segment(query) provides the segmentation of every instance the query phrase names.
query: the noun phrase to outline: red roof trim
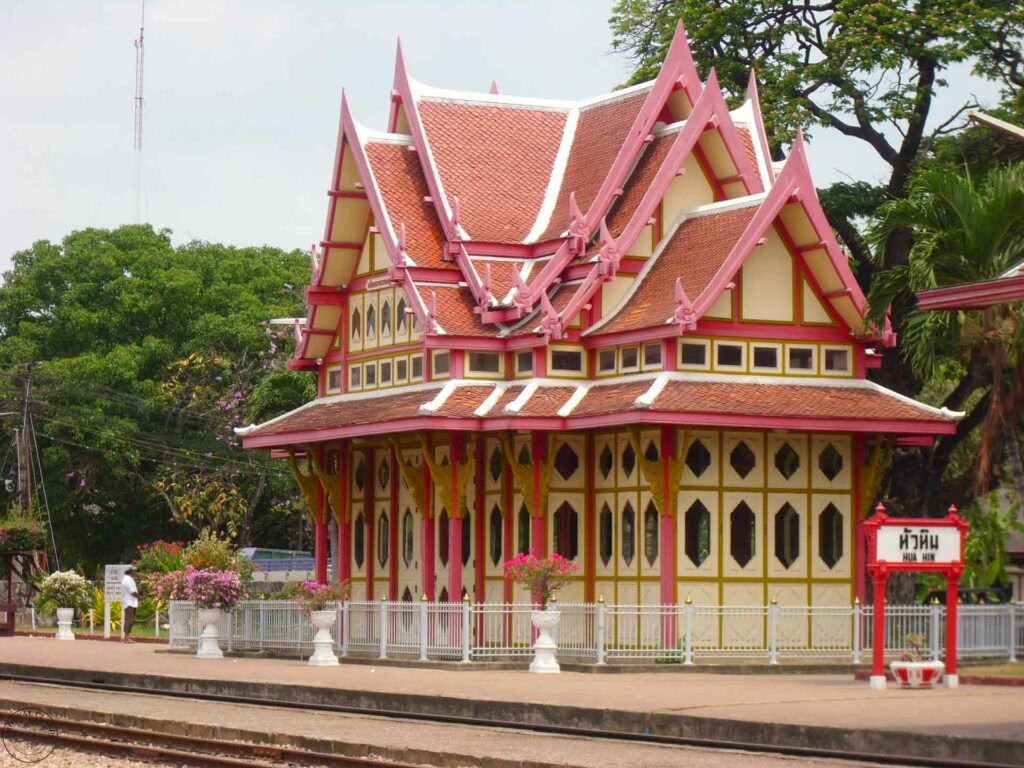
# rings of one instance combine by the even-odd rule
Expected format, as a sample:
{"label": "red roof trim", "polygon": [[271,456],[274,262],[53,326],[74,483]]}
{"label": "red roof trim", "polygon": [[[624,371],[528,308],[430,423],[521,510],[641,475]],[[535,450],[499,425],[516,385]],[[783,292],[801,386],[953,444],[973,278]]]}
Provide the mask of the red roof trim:
{"label": "red roof trim", "polygon": [[1016,301],[1024,299],[1024,274],[1011,277],[1000,278],[927,290],[917,293],[918,307],[922,311],[983,308],[993,304]]}

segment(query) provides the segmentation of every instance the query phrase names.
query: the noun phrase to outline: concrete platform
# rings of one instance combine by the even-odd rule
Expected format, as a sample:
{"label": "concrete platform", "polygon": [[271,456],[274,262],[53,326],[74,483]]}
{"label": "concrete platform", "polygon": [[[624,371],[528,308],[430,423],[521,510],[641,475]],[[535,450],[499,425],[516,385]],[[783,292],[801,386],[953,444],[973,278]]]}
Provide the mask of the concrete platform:
{"label": "concrete platform", "polygon": [[851,750],[863,753],[982,761],[1024,766],[1024,688],[976,686],[928,691],[872,690],[849,675],[725,675],[697,672],[681,676],[649,673],[598,676],[571,672],[549,676],[473,667],[474,672],[455,675],[444,670],[396,668],[344,663],[336,668],[313,668],[300,661],[249,659],[199,660],[189,656],[159,653],[151,646],[80,642],[68,643],[36,638],[0,638],[0,673],[143,687],[156,691],[248,697],[295,704],[357,707],[371,710],[480,718],[525,726],[550,724],[569,725],[628,733],[648,733],[746,742]]}

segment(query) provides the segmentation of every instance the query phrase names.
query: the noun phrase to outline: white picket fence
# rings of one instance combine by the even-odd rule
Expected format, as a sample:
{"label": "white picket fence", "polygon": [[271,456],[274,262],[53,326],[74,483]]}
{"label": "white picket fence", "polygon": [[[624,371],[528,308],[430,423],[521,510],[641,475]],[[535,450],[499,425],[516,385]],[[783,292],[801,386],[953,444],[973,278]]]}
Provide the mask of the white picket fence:
{"label": "white picket fence", "polygon": [[[600,603],[560,603],[561,618],[556,633],[559,658],[596,663],[638,660],[685,663],[701,658],[765,659],[774,664],[782,659],[815,658],[848,659],[857,664],[872,650],[872,609],[868,607],[646,605],[620,605]],[[524,604],[355,601],[338,604],[334,638],[338,653],[370,656],[464,661],[524,659],[532,655],[531,606]],[[221,647],[230,651],[312,652],[313,629],[298,603],[285,601],[249,601],[224,614],[220,629]],[[959,606],[958,658],[999,658],[1013,660],[1024,655],[1024,604]],[[888,606],[886,612],[886,654],[909,651],[908,634],[923,635],[926,647],[938,659],[945,653],[945,606]],[[170,647],[177,649],[195,649],[199,635],[198,609],[188,601],[170,603]]]}

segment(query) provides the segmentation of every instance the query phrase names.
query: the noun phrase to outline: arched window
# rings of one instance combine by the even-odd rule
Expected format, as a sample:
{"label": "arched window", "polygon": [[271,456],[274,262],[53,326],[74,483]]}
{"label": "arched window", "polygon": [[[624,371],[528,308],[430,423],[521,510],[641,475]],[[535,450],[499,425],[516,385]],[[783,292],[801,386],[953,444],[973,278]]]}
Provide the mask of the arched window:
{"label": "arched window", "polygon": [[407,304],[405,298],[399,298],[396,310],[396,317],[395,321],[396,333],[404,333],[407,327],[407,319],[406,314]]}
{"label": "arched window", "polygon": [[775,556],[787,569],[791,567],[799,557],[800,539],[800,522],[799,515],[791,504],[787,502],[776,512],[774,520],[775,540]]}
{"label": "arched window", "polygon": [[387,513],[381,513],[378,521],[377,536],[377,553],[378,563],[383,567],[387,564],[389,552],[389,522]]}
{"label": "arched window", "polygon": [[358,568],[362,568],[365,558],[365,521],[363,513],[359,512],[353,525],[353,554],[354,560]]}
{"label": "arched window", "polygon": [[567,500],[561,504],[554,514],[553,519],[553,533],[555,553],[569,560],[575,559],[578,554],[578,513]]}
{"label": "arched window", "polygon": [[437,524],[438,526],[438,556],[442,564],[447,566],[449,558],[449,516],[447,510],[443,508],[438,518]]}
{"label": "arched window", "polygon": [[600,514],[599,523],[600,538],[599,547],[600,556],[603,564],[607,567],[612,556],[613,548],[613,527],[614,523],[612,510],[607,503],[604,503]]}
{"label": "arched window", "polygon": [[518,552],[524,554],[529,554],[530,550],[530,545],[531,523],[529,512],[525,504],[520,507],[517,518],[517,530]]}
{"label": "arched window", "polygon": [[381,336],[387,336],[391,334],[392,324],[392,318],[391,305],[390,301],[385,300],[382,305],[381,310],[380,326],[381,328]]}
{"label": "arched window", "polygon": [[707,558],[710,554],[710,512],[700,500],[696,500],[687,510],[684,517],[684,530],[685,538],[684,551],[694,565],[699,567]]}
{"label": "arched window", "polygon": [[366,326],[365,337],[368,339],[373,339],[376,335],[376,308],[371,304],[366,311]]}
{"label": "arched window", "polygon": [[834,504],[829,503],[819,515],[819,556],[831,570],[842,559],[844,547],[843,515]]}
{"label": "arched window", "polygon": [[735,561],[743,568],[756,556],[756,521],[754,513],[746,503],[741,501],[731,513],[730,518],[730,552]]}
{"label": "arched window", "polygon": [[411,566],[414,554],[414,519],[411,509],[407,507],[404,513],[403,518],[402,541],[403,539],[403,559],[407,567]]}
{"label": "arched window", "polygon": [[658,557],[659,543],[659,517],[657,508],[652,500],[647,506],[644,515],[644,554],[650,566],[653,566]]}
{"label": "arched window", "polygon": [[500,510],[496,504],[492,509],[489,516],[489,542],[490,558],[493,565],[499,565],[502,555],[502,533],[503,523]]}
{"label": "arched window", "polygon": [[357,342],[361,339],[361,328],[362,318],[360,310],[357,306],[352,312],[350,328],[350,334],[352,341]]}

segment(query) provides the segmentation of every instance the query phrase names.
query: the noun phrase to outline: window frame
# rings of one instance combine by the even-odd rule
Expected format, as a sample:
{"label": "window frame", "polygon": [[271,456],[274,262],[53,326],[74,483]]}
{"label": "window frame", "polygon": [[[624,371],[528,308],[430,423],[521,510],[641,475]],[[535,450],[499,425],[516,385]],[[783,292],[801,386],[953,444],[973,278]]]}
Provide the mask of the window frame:
{"label": "window frame", "polygon": [[348,391],[359,391],[363,389],[362,380],[362,365],[358,363],[349,364]]}
{"label": "window frame", "polygon": [[[431,350],[431,380],[438,380],[449,379],[451,376],[451,351],[446,349]],[[447,370],[442,374],[438,374],[437,369],[437,360],[442,357],[446,358],[446,366]]]}
{"label": "window frame", "polygon": [[[853,376],[853,363],[854,351],[852,345],[821,345],[820,350],[820,373],[825,376],[848,377]],[[838,370],[828,369],[826,365],[828,353],[839,351],[847,353],[847,366],[845,370]]]}
{"label": "window frame", "polygon": [[[533,348],[524,349],[514,351],[514,365],[516,378],[527,378],[533,376],[534,368],[534,355]],[[521,365],[521,361],[524,356],[529,360],[529,369],[527,370]]]}
{"label": "window frame", "polygon": [[[784,364],[784,370],[787,375],[802,376],[813,376],[817,374],[818,368],[818,345],[802,343],[785,343]],[[811,364],[809,368],[794,368],[790,363],[790,354],[791,350],[809,350],[811,354]]]}
{"label": "window frame", "polygon": [[[723,340],[715,340],[713,344],[713,368],[715,371],[744,372],[747,370],[747,344],[745,341]],[[737,365],[728,365],[719,363],[719,350],[726,347],[736,347],[740,349],[740,363]]]}
{"label": "window frame", "polygon": [[[487,379],[500,378],[504,378],[505,374],[505,365],[504,356],[501,352],[493,351],[470,350],[465,353],[466,357],[465,362],[465,370],[466,378],[483,378]],[[486,356],[497,361],[497,370],[495,371],[475,368],[474,363],[474,356]]]}
{"label": "window frame", "polygon": [[[547,358],[548,376],[555,378],[586,378],[587,359],[586,351],[582,346],[570,345],[550,345],[548,348]],[[554,357],[556,352],[565,352],[579,354],[580,366],[578,370],[558,368],[554,367]]]}
{"label": "window frame", "polygon": [[[596,350],[596,354],[597,358],[596,363],[596,372],[598,376],[615,376],[618,372],[618,347],[607,347]],[[611,368],[606,368],[602,366],[602,357],[610,354],[611,360]]]}
{"label": "window frame", "polygon": [[[759,373],[781,373],[783,368],[783,344],[778,342],[752,342],[749,343],[750,348],[749,371]],[[758,349],[773,349],[776,353],[776,363],[774,367],[760,366],[756,365],[755,358],[755,354]]]}
{"label": "window frame", "polygon": [[[661,341],[649,342],[642,345],[641,352],[641,367],[643,371],[657,371],[663,369],[664,361],[664,354]],[[657,350],[657,362],[648,362],[647,356],[649,350]]]}
{"label": "window frame", "polygon": [[[711,371],[711,359],[712,353],[711,346],[711,340],[704,338],[684,338],[679,341],[677,349],[677,368],[681,370]],[[704,364],[685,363],[683,351],[685,345],[699,346],[704,348]]]}
{"label": "window frame", "polygon": [[[620,346],[618,357],[620,373],[630,373],[640,371],[641,367],[641,346],[637,344]],[[633,365],[627,365],[625,359],[625,355],[628,350],[632,350],[636,352],[636,363]]]}
{"label": "window frame", "polygon": [[[324,392],[328,395],[337,394],[341,393],[343,387],[342,368],[341,363],[329,366],[325,369],[324,386]],[[331,386],[331,378],[332,374],[337,374],[337,386]]]}

